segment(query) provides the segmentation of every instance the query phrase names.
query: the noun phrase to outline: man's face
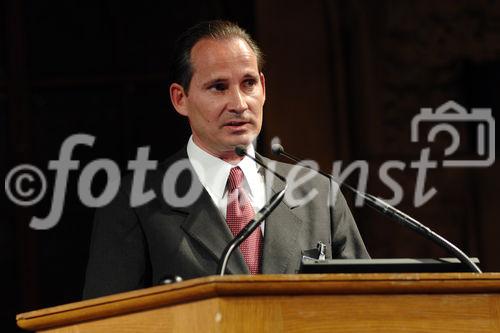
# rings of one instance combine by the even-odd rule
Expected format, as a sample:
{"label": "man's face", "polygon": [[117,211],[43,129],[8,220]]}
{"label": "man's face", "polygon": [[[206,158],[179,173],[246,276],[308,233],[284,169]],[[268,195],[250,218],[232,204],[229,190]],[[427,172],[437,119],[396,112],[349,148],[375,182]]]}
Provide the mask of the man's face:
{"label": "man's face", "polygon": [[189,89],[187,93],[178,84],[173,84],[170,89],[172,102],[179,113],[188,117],[192,131],[195,143],[208,152],[219,157],[232,153],[237,145],[249,145],[261,131],[263,107],[265,100],[265,86],[263,74],[259,73],[256,56],[246,42],[238,38],[232,38],[225,40],[203,39],[196,43],[191,52],[191,62],[193,70],[193,74]]}

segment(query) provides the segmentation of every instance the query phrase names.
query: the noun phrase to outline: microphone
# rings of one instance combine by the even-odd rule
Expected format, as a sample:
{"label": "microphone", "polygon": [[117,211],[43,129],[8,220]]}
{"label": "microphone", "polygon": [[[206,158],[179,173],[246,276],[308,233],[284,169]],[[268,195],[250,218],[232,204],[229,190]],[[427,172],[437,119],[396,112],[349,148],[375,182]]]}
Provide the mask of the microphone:
{"label": "microphone", "polygon": [[285,185],[283,189],[273,195],[268,203],[258,211],[252,220],[248,222],[246,226],[234,237],[232,241],[228,243],[221,256],[218,263],[217,274],[221,276],[224,276],[229,259],[234,250],[258,228],[267,216],[269,216],[271,213],[283,199],[287,188],[286,178],[277,173],[269,168],[263,163],[247,153],[245,147],[241,146],[237,146],[234,151],[237,155],[242,157],[247,156],[265,169],[270,172],[285,183]]}
{"label": "microphone", "polygon": [[269,171],[279,179],[286,183],[286,178],[279,174],[274,171],[275,170],[270,169],[264,164],[260,161],[256,159],[252,156],[248,154],[247,155],[246,148],[243,146],[236,146],[235,151],[236,154],[241,157],[247,156],[248,157],[258,164],[264,168],[268,171]]}
{"label": "microphone", "polygon": [[[342,188],[346,188],[364,199],[368,206],[385,216],[409,228],[435,243],[457,257],[457,258],[473,272],[482,273],[478,266],[461,250],[449,241],[415,219],[380,199],[370,194],[361,192],[347,184],[343,182],[338,182]],[[281,144],[274,143],[271,147],[272,153],[278,156],[283,156],[297,163],[300,163],[300,159],[286,152]],[[335,177],[320,170],[317,171],[317,172],[333,181]]]}

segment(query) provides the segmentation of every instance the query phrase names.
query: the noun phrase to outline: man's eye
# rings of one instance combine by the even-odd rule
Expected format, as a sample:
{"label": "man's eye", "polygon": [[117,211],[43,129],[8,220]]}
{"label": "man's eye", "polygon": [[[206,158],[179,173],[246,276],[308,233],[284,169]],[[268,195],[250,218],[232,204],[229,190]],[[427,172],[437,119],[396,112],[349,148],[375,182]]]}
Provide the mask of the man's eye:
{"label": "man's eye", "polygon": [[250,80],[245,80],[244,82],[245,86],[250,87],[252,87],[256,85],[257,81],[254,79],[248,79]]}
{"label": "man's eye", "polygon": [[218,83],[213,85],[212,84],[211,89],[213,89],[217,91],[222,91],[226,90],[226,85],[222,83]]}

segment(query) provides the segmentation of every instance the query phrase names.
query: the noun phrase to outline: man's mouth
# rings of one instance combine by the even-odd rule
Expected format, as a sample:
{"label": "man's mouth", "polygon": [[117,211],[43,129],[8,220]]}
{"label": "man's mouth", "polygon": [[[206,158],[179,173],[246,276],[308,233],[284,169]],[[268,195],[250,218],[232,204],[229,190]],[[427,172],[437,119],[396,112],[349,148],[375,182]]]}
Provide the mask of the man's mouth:
{"label": "man's mouth", "polygon": [[229,127],[236,128],[241,127],[249,123],[249,121],[229,121],[224,124],[225,127]]}

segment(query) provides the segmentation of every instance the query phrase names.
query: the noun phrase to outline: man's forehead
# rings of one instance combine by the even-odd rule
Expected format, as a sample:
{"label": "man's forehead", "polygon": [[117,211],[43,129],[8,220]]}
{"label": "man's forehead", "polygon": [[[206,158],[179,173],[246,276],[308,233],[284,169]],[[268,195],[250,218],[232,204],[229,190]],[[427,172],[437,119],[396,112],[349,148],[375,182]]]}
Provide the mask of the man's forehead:
{"label": "man's forehead", "polygon": [[240,38],[234,37],[236,38],[222,39],[218,39],[204,38],[196,43],[191,52],[191,61],[194,72],[207,70],[210,71],[219,69],[223,69],[227,67],[235,64],[246,67],[250,70],[258,72],[257,57],[247,42]]}

